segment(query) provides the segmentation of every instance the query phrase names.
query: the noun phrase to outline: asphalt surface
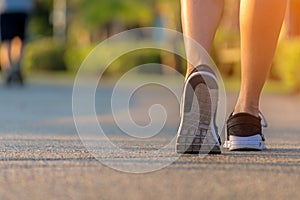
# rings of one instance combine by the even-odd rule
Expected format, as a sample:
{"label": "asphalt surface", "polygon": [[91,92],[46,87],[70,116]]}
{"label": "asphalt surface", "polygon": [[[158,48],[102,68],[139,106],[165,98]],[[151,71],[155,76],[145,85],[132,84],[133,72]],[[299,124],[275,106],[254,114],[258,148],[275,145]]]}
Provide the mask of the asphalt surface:
{"label": "asphalt surface", "polygon": [[[111,85],[107,84],[97,90],[96,97],[96,108],[98,120],[107,136],[114,145],[126,151],[122,152],[107,145],[104,138],[88,132],[84,133],[84,141],[80,140],[72,117],[72,83],[36,81],[31,82],[24,88],[0,86],[0,199],[133,199],[274,199],[299,199],[300,171],[300,100],[299,96],[268,94],[264,94],[262,98],[261,107],[269,121],[270,127],[265,131],[267,140],[267,150],[262,152],[231,152],[224,150],[221,155],[210,155],[202,157],[195,155],[178,157],[171,145],[162,152],[155,154],[150,153],[168,144],[175,137],[179,119],[178,103],[173,96],[161,88],[147,88],[136,93],[135,98],[131,103],[132,119],[142,126],[148,124],[150,120],[147,111],[150,106],[158,103],[165,106],[168,114],[166,125],[158,135],[147,139],[135,139],[124,134],[114,123],[109,106],[112,89]],[[232,108],[237,94],[227,93],[228,113]],[[85,116],[81,120],[87,127],[91,126],[91,116]],[[146,173],[126,173],[125,170],[133,172],[151,171]],[[90,142],[91,146],[85,146]]]}

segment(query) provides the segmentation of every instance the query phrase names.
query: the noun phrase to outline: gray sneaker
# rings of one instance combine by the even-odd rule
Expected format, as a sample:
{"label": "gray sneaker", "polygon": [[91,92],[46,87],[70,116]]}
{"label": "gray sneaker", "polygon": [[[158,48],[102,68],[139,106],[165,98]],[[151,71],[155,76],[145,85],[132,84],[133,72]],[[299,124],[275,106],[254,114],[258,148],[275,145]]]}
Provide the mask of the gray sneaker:
{"label": "gray sneaker", "polygon": [[217,132],[216,120],[216,116],[218,100],[218,85],[216,76],[208,66],[204,65],[200,65],[194,69],[185,82],[181,105],[181,120],[178,132],[176,147],[177,153],[186,154],[221,154],[221,148],[220,150],[221,143],[220,138]]}

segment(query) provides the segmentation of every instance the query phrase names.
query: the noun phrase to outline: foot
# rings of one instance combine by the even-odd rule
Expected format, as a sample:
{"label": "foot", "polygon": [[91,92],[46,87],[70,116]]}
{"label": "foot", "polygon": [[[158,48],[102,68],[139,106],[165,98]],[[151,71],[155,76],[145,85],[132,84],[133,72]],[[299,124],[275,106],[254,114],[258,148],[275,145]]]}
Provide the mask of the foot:
{"label": "foot", "polygon": [[[265,138],[263,132],[263,127],[267,127],[267,123],[263,124],[261,122],[261,117],[257,117],[253,115],[246,113],[238,113],[236,114],[231,114],[227,122],[227,138],[225,142],[224,147],[232,151],[248,151],[255,150],[260,151],[265,149]],[[265,118],[262,116],[266,122]]]}
{"label": "foot", "polygon": [[181,120],[177,138],[176,149],[177,153],[204,154],[221,154],[220,146],[221,142],[217,130],[215,120],[217,108],[218,96],[218,89],[217,78],[211,69],[207,65],[201,65],[194,69],[185,82],[181,105]]}
{"label": "foot", "polygon": [[23,86],[24,84],[24,80],[22,72],[19,70],[17,71],[16,71],[14,75],[15,77],[15,82],[20,85]]}
{"label": "foot", "polygon": [[13,84],[18,84],[22,86],[24,85],[24,81],[23,76],[21,72],[22,71],[17,70],[19,71],[9,71],[11,72],[7,73],[6,78],[6,84],[7,86],[11,86]]}

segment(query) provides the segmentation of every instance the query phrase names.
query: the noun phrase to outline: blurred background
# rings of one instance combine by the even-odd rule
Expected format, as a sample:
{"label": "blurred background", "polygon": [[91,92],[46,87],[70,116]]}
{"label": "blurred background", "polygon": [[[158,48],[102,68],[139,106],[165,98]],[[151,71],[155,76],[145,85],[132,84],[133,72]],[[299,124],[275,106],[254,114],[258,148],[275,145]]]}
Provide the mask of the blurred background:
{"label": "blurred background", "polygon": [[[74,77],[84,59],[96,45],[110,36],[128,29],[151,26],[164,27],[181,31],[180,16],[180,1],[168,0],[87,0],[35,0],[35,7],[30,19],[27,34],[28,38],[24,53],[23,66],[28,77],[44,74],[57,74]],[[281,93],[300,93],[300,88],[300,37],[300,0],[290,0],[280,41],[266,89]],[[239,89],[240,65],[239,25],[238,14],[239,0],[226,0],[226,5],[222,22],[216,36],[212,56],[223,76],[226,86],[230,89]],[[152,50],[131,53],[121,57],[108,68],[105,72],[106,77],[118,76],[132,68],[141,64],[153,62],[166,64],[173,67],[181,73],[185,72],[185,61],[169,53]],[[148,73],[165,73],[162,71],[152,70]],[[104,69],[100,67],[94,69],[96,73]]]}

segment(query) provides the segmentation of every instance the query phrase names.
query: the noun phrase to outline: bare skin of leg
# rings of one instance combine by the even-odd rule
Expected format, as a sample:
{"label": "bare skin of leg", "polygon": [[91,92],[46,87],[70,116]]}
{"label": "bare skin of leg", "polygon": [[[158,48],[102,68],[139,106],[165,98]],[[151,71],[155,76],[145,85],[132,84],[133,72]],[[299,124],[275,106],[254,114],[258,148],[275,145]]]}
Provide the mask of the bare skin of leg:
{"label": "bare skin of leg", "polygon": [[3,70],[7,70],[10,66],[11,62],[9,61],[11,60],[10,55],[10,42],[9,42],[6,41],[2,43],[0,51],[0,58],[1,66]]}
{"label": "bare skin of leg", "polygon": [[[184,36],[185,35],[188,37],[192,38],[197,42],[209,53],[210,53],[212,46],[215,34],[221,18],[222,16],[223,8],[224,4],[224,0],[181,0],[182,22]],[[187,57],[190,57],[192,53],[198,53],[189,51],[189,46],[186,42],[186,47]],[[195,68],[189,64],[188,62],[187,75]]]}
{"label": "bare skin of leg", "polygon": [[12,39],[14,40],[4,42],[2,43],[0,53],[0,59],[1,65],[4,70],[8,70],[11,66],[12,64],[16,64],[19,67],[21,61],[22,55],[23,44],[22,40],[18,37],[16,37]]}
{"label": "bare skin of leg", "polygon": [[16,37],[12,40],[11,45],[12,43],[11,48],[11,59],[12,63],[16,63],[19,64],[21,60],[22,54],[23,44],[22,40],[18,37]]}
{"label": "bare skin of leg", "polygon": [[257,116],[259,112],[259,101],[261,92],[269,72],[276,48],[280,31],[285,13],[287,2],[287,0],[241,0],[240,10],[241,42],[241,51],[242,77],[240,93],[234,112],[236,113],[245,112]]}

